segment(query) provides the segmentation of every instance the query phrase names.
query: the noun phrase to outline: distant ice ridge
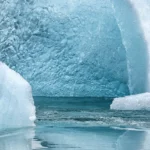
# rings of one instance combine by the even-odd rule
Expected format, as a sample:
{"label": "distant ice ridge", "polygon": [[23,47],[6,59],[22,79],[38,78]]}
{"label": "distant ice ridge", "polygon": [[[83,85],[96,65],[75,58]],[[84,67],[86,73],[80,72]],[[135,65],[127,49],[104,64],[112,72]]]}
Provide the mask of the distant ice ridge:
{"label": "distant ice ridge", "polygon": [[150,93],[144,93],[140,94],[134,95],[124,97],[116,98],[114,100],[110,107],[111,109],[118,110],[150,110]]}
{"label": "distant ice ridge", "polygon": [[23,127],[34,126],[35,114],[35,108],[32,95],[32,91],[31,87],[27,81],[21,77],[21,75],[12,70],[6,65],[4,63],[0,62],[0,111],[1,109],[0,118],[0,130],[7,128],[18,128]]}

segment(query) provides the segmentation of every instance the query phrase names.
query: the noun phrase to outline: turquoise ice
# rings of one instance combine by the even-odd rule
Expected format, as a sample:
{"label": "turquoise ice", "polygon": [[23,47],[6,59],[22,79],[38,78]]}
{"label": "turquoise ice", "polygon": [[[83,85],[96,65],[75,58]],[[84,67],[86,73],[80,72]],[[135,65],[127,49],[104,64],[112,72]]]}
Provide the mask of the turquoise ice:
{"label": "turquoise ice", "polygon": [[107,96],[114,97],[140,93],[149,91],[149,49],[149,12],[149,1],[147,0],[142,1],[138,0],[79,0],[62,0],[10,0],[9,3],[5,0],[0,2],[1,15],[0,13],[0,60],[6,63],[13,69],[21,74],[33,87],[33,94],[37,96]]}

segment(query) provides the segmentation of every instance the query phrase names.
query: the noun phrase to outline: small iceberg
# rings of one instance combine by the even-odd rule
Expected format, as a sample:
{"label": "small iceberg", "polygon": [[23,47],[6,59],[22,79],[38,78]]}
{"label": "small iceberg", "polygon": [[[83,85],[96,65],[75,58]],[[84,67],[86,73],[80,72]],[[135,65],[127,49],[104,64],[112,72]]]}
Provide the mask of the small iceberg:
{"label": "small iceberg", "polygon": [[110,109],[117,110],[150,110],[150,93],[144,93],[140,94],[134,95],[124,97],[116,98],[115,98],[110,106]]}
{"label": "small iceberg", "polygon": [[11,69],[6,65],[4,63],[0,62],[0,111],[1,109],[0,118],[0,130],[11,128],[17,128],[34,126],[34,122],[36,118],[35,115],[35,108],[33,99],[32,94],[32,90],[30,85],[22,76]]}

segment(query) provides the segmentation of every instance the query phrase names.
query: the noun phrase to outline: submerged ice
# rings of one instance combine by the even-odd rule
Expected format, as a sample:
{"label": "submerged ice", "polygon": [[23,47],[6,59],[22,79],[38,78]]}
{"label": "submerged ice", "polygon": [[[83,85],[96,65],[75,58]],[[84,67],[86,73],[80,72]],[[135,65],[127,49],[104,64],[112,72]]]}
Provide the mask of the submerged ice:
{"label": "submerged ice", "polygon": [[19,74],[12,70],[7,66],[4,63],[0,62],[0,111],[1,109],[0,118],[0,130],[2,130],[8,128],[16,128],[32,126],[34,125],[35,115],[35,109],[33,100],[31,87],[29,83],[20,76]]}

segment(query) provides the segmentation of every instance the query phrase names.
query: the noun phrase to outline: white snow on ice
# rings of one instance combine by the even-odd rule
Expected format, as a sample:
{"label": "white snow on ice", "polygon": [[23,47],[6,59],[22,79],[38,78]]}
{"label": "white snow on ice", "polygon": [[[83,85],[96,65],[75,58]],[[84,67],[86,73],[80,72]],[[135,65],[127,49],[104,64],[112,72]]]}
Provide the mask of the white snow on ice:
{"label": "white snow on ice", "polygon": [[34,125],[35,115],[35,108],[32,95],[32,90],[30,85],[22,76],[11,69],[6,65],[4,63],[0,62],[0,112],[1,110],[0,117],[0,130],[2,130],[8,128],[16,128],[32,126]]}
{"label": "white snow on ice", "polygon": [[150,93],[144,93],[140,94],[128,96],[117,98],[114,99],[110,107],[110,109],[117,110],[150,110]]}

